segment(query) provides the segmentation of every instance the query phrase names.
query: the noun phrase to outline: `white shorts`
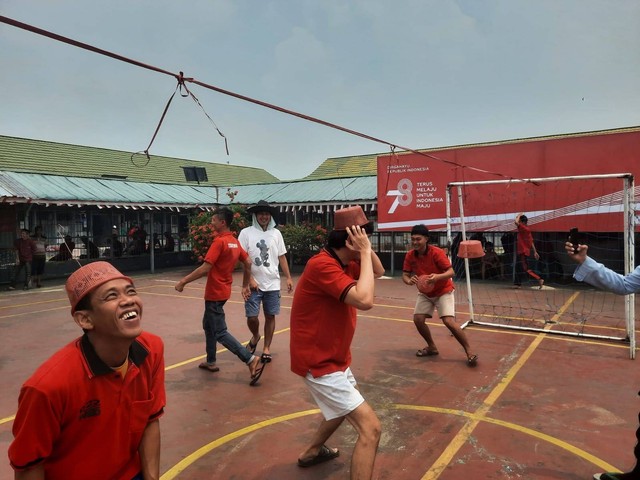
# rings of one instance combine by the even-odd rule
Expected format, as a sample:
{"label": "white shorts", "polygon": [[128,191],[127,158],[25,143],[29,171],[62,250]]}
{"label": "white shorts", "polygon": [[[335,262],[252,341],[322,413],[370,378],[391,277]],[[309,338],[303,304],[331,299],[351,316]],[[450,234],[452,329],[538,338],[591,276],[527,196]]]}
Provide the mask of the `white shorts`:
{"label": "white shorts", "polygon": [[425,294],[419,293],[418,294],[414,311],[414,315],[425,315],[429,318],[431,318],[435,309],[437,309],[440,318],[449,316],[454,317],[455,315],[455,305],[454,292],[452,291],[437,297],[429,297]]}
{"label": "white shorts", "polygon": [[349,367],[344,372],[340,371],[314,378],[310,372],[305,376],[304,380],[314,400],[320,409],[326,421],[328,421],[336,418],[343,417],[353,411],[364,402],[364,398],[356,388],[356,381]]}

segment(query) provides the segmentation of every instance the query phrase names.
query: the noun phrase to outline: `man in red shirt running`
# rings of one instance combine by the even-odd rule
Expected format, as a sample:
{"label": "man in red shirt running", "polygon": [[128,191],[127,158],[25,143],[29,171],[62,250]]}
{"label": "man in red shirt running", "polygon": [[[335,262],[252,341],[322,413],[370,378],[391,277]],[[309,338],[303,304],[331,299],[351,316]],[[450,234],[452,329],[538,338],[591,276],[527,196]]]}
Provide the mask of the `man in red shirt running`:
{"label": "man in red shirt running", "polygon": [[420,224],[414,226],[411,231],[411,240],[412,248],[405,256],[403,267],[403,282],[408,285],[418,285],[420,276],[426,275],[431,289],[428,293],[419,292],[416,302],[413,319],[417,330],[426,342],[427,346],[417,351],[416,356],[421,357],[438,355],[439,352],[426,322],[426,318],[432,318],[433,314],[436,309],[441,320],[465,350],[468,366],[476,366],[478,356],[472,351],[465,333],[455,320],[454,285],[452,279],[454,272],[450,261],[441,248],[429,244],[429,229],[424,225]]}
{"label": "man in red shirt running", "polygon": [[216,343],[220,343],[232,353],[236,355],[249,369],[251,377],[250,385],[254,386],[261,376],[266,363],[260,366],[260,357],[253,354],[247,349],[228,331],[223,306],[231,296],[232,274],[238,261],[242,262],[244,267],[243,286],[242,295],[246,302],[250,295],[251,261],[234,236],[229,228],[233,220],[233,212],[227,208],[220,208],[213,212],[211,224],[216,235],[201,265],[178,282],[174,288],[181,293],[187,284],[202,277],[207,276],[204,298],[205,298],[205,312],[203,318],[203,328],[205,333],[206,351],[206,361],[199,364],[199,368],[218,373],[219,369],[216,365]]}
{"label": "man in red shirt running", "polygon": [[528,259],[533,251],[534,258],[537,260],[540,258],[533,241],[533,237],[531,231],[528,226],[528,218],[522,212],[515,217],[515,224],[518,230],[516,252],[517,250],[516,275],[514,284],[516,288],[520,288],[522,283],[522,279],[528,275],[537,281],[541,290],[545,281],[531,269],[528,264]]}
{"label": "man in red shirt running", "polygon": [[356,309],[367,310],[372,309],[374,296],[374,276],[380,276],[384,271],[378,257],[373,253],[367,233],[373,229],[360,206],[336,210],[334,219],[335,229],[330,233],[326,248],[309,260],[295,292],[291,312],[291,339],[290,343],[291,371],[301,376],[324,417],[310,444],[298,457],[299,467],[309,467],[335,458],[340,454],[337,449],[328,447],[325,443],[346,418],[357,431],[358,436],[351,461],[351,479],[371,479],[381,431],[379,419],[357,389],[355,379],[350,369],[351,359],[350,347],[356,324]]}

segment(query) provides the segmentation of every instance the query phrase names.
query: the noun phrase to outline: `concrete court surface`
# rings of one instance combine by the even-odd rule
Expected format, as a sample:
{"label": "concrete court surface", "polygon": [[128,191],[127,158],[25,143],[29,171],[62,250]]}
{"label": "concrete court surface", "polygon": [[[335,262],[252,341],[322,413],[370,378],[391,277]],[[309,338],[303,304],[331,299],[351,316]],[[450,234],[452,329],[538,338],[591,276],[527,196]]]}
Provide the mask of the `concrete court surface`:
{"label": "concrete court surface", "polygon": [[[594,472],[629,468],[633,463],[632,452],[640,402],[640,360],[630,360],[627,344],[471,325],[465,330],[480,361],[476,368],[467,367],[462,349],[436,317],[429,322],[440,351],[438,357],[418,358],[414,352],[423,345],[411,320],[416,291],[397,278],[379,279],[376,284],[376,306],[370,311],[360,312],[353,347],[353,370],[364,396],[380,417],[383,428],[374,474],[375,479],[428,479],[457,480],[496,479],[590,479]],[[328,442],[342,451],[338,459],[310,468],[301,470],[295,462],[321,419],[300,378],[289,371],[289,316],[292,297],[284,291],[272,349],[273,357],[258,385],[250,388],[248,368],[220,346],[218,361],[221,371],[215,374],[196,368],[205,353],[201,324],[204,278],[189,285],[182,294],[173,289],[174,283],[190,269],[133,275],[144,302],[144,328],[162,336],[166,345],[166,384],[168,403],[162,421],[162,479],[349,479],[349,464],[356,436],[346,421]],[[2,386],[0,401],[0,447],[5,453],[12,438],[11,431],[20,385],[46,357],[81,333],[71,318],[62,281],[51,281],[41,289],[0,293],[0,367]],[[228,329],[244,344],[250,337],[245,323],[239,272],[234,275],[233,295],[226,307]],[[511,290],[506,283],[478,284],[507,303],[517,296],[544,303],[545,290]],[[0,465],[0,479],[13,478],[6,454]],[[461,304],[457,320],[467,320]],[[562,325],[562,310],[554,318]],[[457,284],[460,297],[465,285]],[[558,324],[543,324],[550,329]]]}

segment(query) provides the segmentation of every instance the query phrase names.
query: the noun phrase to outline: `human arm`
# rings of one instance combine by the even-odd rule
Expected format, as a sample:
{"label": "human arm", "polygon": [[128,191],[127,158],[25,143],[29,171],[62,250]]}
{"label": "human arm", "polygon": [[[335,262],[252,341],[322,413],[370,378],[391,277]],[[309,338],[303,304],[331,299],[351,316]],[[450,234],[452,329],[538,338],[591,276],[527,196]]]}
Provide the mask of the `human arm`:
{"label": "human arm", "polygon": [[520,224],[520,219],[523,214],[524,214],[523,212],[516,214],[514,222],[516,226],[519,226]]}
{"label": "human arm", "polygon": [[205,261],[197,268],[189,274],[176,283],[175,288],[178,292],[182,292],[185,286],[189,283],[193,281],[208,275],[213,265]]}
{"label": "human arm", "polygon": [[14,480],[45,480],[45,476],[44,465],[40,464],[34,467],[24,470],[14,472]]}
{"label": "human arm", "polygon": [[293,283],[289,268],[287,259],[285,254],[279,256],[279,264],[285,276],[287,284],[287,291],[290,293],[293,289]]}
{"label": "human arm", "polygon": [[361,310],[367,310],[373,307],[374,291],[374,280],[372,258],[371,244],[365,231],[358,225],[353,227],[347,227],[348,238],[346,244],[346,248],[360,253],[360,275],[355,285],[349,289],[344,301],[347,304]]}
{"label": "human arm", "polygon": [[540,256],[535,246],[535,243],[532,238],[531,246],[535,260],[539,260]]}
{"label": "human arm", "polygon": [[413,285],[417,284],[418,280],[418,276],[414,274],[411,272],[403,271],[402,275],[402,279],[405,284],[409,285]]}
{"label": "human arm", "polygon": [[385,271],[385,269],[382,264],[381,261],[375,252],[372,249],[371,253],[372,265],[374,278],[379,278],[384,275]]}
{"label": "human arm", "polygon": [[579,264],[574,273],[574,278],[579,281],[583,281],[593,286],[616,294],[623,295],[640,292],[640,266],[627,275],[619,274],[592,259],[587,255],[588,245],[578,245],[578,252],[574,253],[573,244],[566,242],[565,248],[570,257]]}
{"label": "human arm", "polygon": [[243,272],[242,295],[245,301],[249,299],[251,295],[251,288],[254,288],[253,285],[257,285],[251,274],[251,268],[252,264],[250,259],[248,256],[242,261],[243,267]]}
{"label": "human arm", "polygon": [[439,273],[434,273],[427,275],[428,279],[428,283],[435,283],[441,281],[445,281],[453,277],[455,273],[452,267],[449,267],[448,269],[443,272]]}
{"label": "human arm", "polygon": [[155,419],[148,423],[144,431],[138,450],[140,457],[142,473],[144,480],[156,480],[160,478],[160,459],[161,441],[159,419]]}

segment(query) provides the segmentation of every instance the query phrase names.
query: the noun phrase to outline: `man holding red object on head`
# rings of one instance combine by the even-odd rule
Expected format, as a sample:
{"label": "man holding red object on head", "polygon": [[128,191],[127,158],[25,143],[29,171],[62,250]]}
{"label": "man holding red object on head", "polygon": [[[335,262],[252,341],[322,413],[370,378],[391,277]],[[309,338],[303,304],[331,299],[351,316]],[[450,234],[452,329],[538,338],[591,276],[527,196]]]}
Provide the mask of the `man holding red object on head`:
{"label": "man holding red object on head", "polygon": [[334,218],[335,228],[329,235],[327,246],[308,261],[295,293],[291,311],[291,371],[301,376],[324,417],[311,442],[298,458],[298,467],[310,467],[335,458],[340,454],[337,449],[328,447],[325,443],[346,418],[354,426],[358,435],[351,462],[351,479],[371,479],[381,431],[380,423],[375,413],[359,392],[351,368],[351,355],[350,348],[356,325],[356,310],[368,310],[372,308],[374,295],[374,277],[383,275],[384,270],[377,255],[372,251],[368,236],[373,230],[361,207],[357,206],[336,210]]}

